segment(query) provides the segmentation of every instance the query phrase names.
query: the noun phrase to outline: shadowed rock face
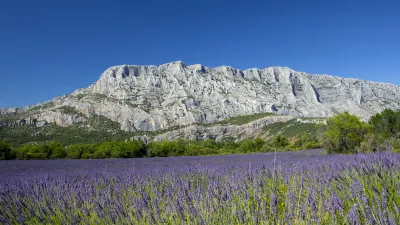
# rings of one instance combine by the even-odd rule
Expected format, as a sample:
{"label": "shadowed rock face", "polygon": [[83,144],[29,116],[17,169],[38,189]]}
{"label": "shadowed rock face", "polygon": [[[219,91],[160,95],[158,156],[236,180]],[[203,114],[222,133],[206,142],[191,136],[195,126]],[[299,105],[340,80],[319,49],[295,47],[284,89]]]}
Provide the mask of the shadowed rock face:
{"label": "shadowed rock face", "polygon": [[29,125],[33,125],[37,127],[42,127],[48,124],[47,123],[46,121],[37,121],[37,119],[31,117],[27,119],[21,119],[16,121],[10,122],[0,122],[0,127],[15,127]]}
{"label": "shadowed rock face", "polygon": [[[55,122],[61,126],[67,126],[83,120],[93,115],[102,115],[121,124],[121,128],[127,131],[153,131],[165,129],[177,126],[186,126],[194,123],[205,124],[211,123],[235,116],[269,112],[297,117],[328,117],[344,111],[348,111],[365,119],[372,115],[381,111],[386,108],[400,109],[400,87],[396,85],[335,77],[326,75],[311,75],[282,67],[272,67],[264,69],[250,69],[242,71],[228,66],[210,68],[200,65],[187,66],[179,61],[157,66],[145,66],[125,65],[111,67],[105,71],[97,82],[85,89],[80,89],[69,95],[58,97],[52,100],[50,105],[40,104],[22,109],[1,109],[0,114],[13,113],[23,113],[40,121]],[[60,110],[66,107],[73,110]]]}

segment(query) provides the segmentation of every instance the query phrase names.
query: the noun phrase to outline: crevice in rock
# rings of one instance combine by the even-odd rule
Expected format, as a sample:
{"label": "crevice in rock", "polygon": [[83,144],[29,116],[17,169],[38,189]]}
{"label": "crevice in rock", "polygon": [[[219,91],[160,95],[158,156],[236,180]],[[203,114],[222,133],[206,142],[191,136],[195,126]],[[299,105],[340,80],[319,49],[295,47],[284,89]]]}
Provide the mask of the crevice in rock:
{"label": "crevice in rock", "polygon": [[240,70],[238,70],[239,76],[242,78],[244,78],[244,73]]}
{"label": "crevice in rock", "polygon": [[116,78],[116,71],[114,70],[112,70],[112,72],[111,76],[114,78]]}
{"label": "crevice in rock", "polygon": [[122,75],[121,73],[122,78],[125,78],[129,76],[129,70],[128,66],[124,66],[123,69]]}
{"label": "crevice in rock", "polygon": [[280,82],[279,78],[279,74],[276,70],[275,68],[274,70],[274,77],[276,82]]}
{"label": "crevice in rock", "polygon": [[291,84],[292,92],[294,96],[297,96],[295,89],[295,86],[292,82]]}
{"label": "crevice in rock", "polygon": [[363,95],[362,94],[360,95],[359,104],[361,105],[365,103],[365,101]]}
{"label": "crevice in rock", "polygon": [[314,92],[315,96],[317,100],[317,102],[321,103],[320,96],[319,92],[318,91],[314,85],[311,85],[312,88]]}

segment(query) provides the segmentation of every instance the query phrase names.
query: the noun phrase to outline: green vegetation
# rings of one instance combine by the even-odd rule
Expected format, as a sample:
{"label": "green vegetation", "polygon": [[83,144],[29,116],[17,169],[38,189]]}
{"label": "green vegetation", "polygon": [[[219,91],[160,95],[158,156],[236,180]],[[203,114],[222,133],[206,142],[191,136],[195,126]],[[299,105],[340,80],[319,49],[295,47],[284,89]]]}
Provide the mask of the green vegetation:
{"label": "green vegetation", "polygon": [[370,119],[369,123],[374,126],[374,132],[386,138],[393,137],[399,137],[400,131],[400,112],[395,112],[389,109],[385,110],[381,113],[374,116]]}
{"label": "green vegetation", "polygon": [[12,154],[12,150],[11,146],[2,141],[0,141],[0,160],[9,160],[14,158],[14,156]]}
{"label": "green vegetation", "polygon": [[74,144],[66,147],[65,147],[67,155],[66,158],[71,159],[84,159],[91,158],[91,156],[96,150],[96,146],[93,144]]}
{"label": "green vegetation", "polygon": [[242,125],[262,118],[275,115],[276,114],[270,113],[260,113],[256,114],[242,116],[232,117],[222,121],[220,121],[214,124],[223,125]]}
{"label": "green vegetation", "polygon": [[320,129],[321,125],[319,125],[315,123],[307,122],[308,123],[301,122],[296,119],[294,119],[284,122],[279,122],[268,125],[263,128],[263,132],[274,135],[279,134],[285,137],[290,138],[297,136],[297,135],[305,133],[312,136],[316,136],[318,133]]}
{"label": "green vegetation", "polygon": [[80,100],[86,97],[88,95],[86,94],[77,94],[75,97],[79,100]]}
{"label": "green vegetation", "polygon": [[369,123],[362,122],[359,118],[346,112],[333,117],[327,120],[327,124],[324,128],[325,130],[321,138],[321,141],[329,153],[349,153],[370,152],[380,150],[390,149],[393,151],[400,152],[400,112],[395,112],[389,109],[387,109],[381,113],[377,114],[370,119]]}
{"label": "green vegetation", "polygon": [[277,135],[272,141],[273,145],[277,147],[284,148],[290,144],[287,138],[284,137],[280,135]]}
{"label": "green vegetation", "polygon": [[73,159],[88,159],[111,158],[127,158],[142,157],[145,153],[145,149],[143,143],[138,141],[120,142],[105,142],[101,144],[77,144],[64,147],[60,143],[53,141],[41,144],[27,144],[15,149],[11,150],[11,157],[5,158],[3,159],[13,159],[13,158],[21,160],[38,159],[60,159],[64,158]]}
{"label": "green vegetation", "polygon": [[125,132],[120,129],[120,124],[112,121],[102,116],[94,116],[87,119],[87,121],[75,124],[74,126],[62,127],[52,124],[43,127],[29,126],[7,127],[0,127],[0,140],[3,140],[12,145],[17,147],[27,143],[42,143],[52,141],[56,141],[64,145],[68,145],[80,143],[100,143],[110,141],[120,141],[125,140],[137,134],[132,132]]}
{"label": "green vegetation", "polygon": [[112,99],[107,97],[109,96],[102,94],[97,93],[95,94],[91,94],[91,97],[95,100],[103,100],[107,99],[110,100]]}
{"label": "green vegetation", "polygon": [[[0,127],[0,139],[6,142],[0,142],[0,159],[57,159],[66,158],[75,159],[108,158],[157,157],[207,155],[224,154],[241,154],[258,152],[285,151],[308,149],[324,147],[328,153],[349,153],[370,152],[388,149],[400,153],[400,112],[395,112],[391,110],[386,110],[372,117],[368,124],[357,117],[346,112],[328,119],[325,124],[304,123],[296,119],[272,124],[264,127],[262,137],[270,136],[266,140],[259,137],[252,139],[246,139],[236,143],[233,138],[218,142],[213,140],[195,141],[187,141],[183,140],[152,142],[146,145],[141,142],[132,141],[128,142],[123,142],[136,135],[148,134],[148,136],[159,134],[160,132],[149,133],[141,132],[125,132],[120,129],[120,124],[101,116],[90,117],[87,121],[68,127],[61,127],[54,124],[39,128],[34,126],[21,126],[12,128]],[[224,122],[237,124],[250,120],[250,117],[237,117]],[[75,114],[74,108],[63,107],[62,109]],[[251,118],[257,118],[268,114],[258,115]]]}
{"label": "green vegetation", "polygon": [[[212,140],[196,141],[186,141],[182,140],[154,142],[147,145],[140,144],[140,147],[126,146],[123,141],[128,139],[136,135],[146,135],[150,136],[179,128],[181,127],[174,127],[164,131],[148,133],[144,132],[129,132],[121,131],[120,124],[101,116],[89,117],[87,121],[68,127],[62,127],[52,124],[40,128],[33,126],[20,126],[11,128],[0,127],[0,140],[3,140],[15,147],[14,154],[14,158],[21,159],[46,159],[65,158],[76,159],[130,157],[154,157],[225,154],[237,154],[259,152],[295,150],[320,147],[316,141],[316,137],[306,132],[296,134],[292,132],[294,136],[288,136],[286,132],[270,140],[264,140],[260,138],[252,139],[247,139],[240,142],[235,142],[234,139],[228,139],[221,142],[217,142]],[[267,116],[271,114],[264,113],[251,116],[236,117],[224,122],[238,124]],[[74,107],[61,107],[64,113],[76,113]],[[290,126],[299,125],[299,131],[305,131],[301,123],[290,124]],[[306,127],[315,126],[307,124]]]}
{"label": "green vegetation", "polygon": [[60,142],[52,141],[41,143],[30,143],[14,148],[0,141],[0,156],[5,155],[0,159],[17,159],[21,160],[38,159],[89,159],[112,158],[129,158],[152,157],[189,156],[227,154],[241,154],[261,152],[272,152],[276,150],[282,151],[293,150],[297,150],[309,148],[316,148],[320,147],[313,137],[303,135],[296,139],[289,140],[288,138],[278,135],[274,139],[266,141],[260,138],[248,139],[239,142],[229,141],[217,142],[213,140],[193,141],[189,141],[181,139],[170,141],[166,140],[158,142],[152,142],[146,145],[141,141],[107,141],[102,143],[90,144],[80,144],[62,145]]}
{"label": "green vegetation", "polygon": [[44,144],[37,145],[35,144],[27,144],[21,147],[14,150],[13,151],[13,155],[17,159],[25,159],[23,160],[32,159],[53,159],[62,158],[66,157],[66,153],[64,147],[60,144],[58,142],[52,141],[51,142]]}
{"label": "green vegetation", "polygon": [[75,107],[67,106],[63,106],[56,109],[60,110],[62,113],[66,114],[75,115],[79,115],[83,116],[83,114],[78,111],[77,111]]}
{"label": "green vegetation", "polygon": [[19,113],[17,114],[13,113],[4,115],[0,115],[0,122],[5,122],[10,123],[18,121],[22,118],[23,118],[28,114],[25,112],[23,113]]}
{"label": "green vegetation", "polygon": [[270,150],[267,146],[267,142],[266,142],[259,138],[254,139],[247,139],[240,142],[227,141],[223,142],[217,142],[212,140],[194,141],[187,141],[183,140],[154,142],[150,143],[147,147],[147,156],[151,157],[184,156],[208,155],[225,154],[242,154],[247,153],[262,152]]}
{"label": "green vegetation", "polygon": [[329,154],[333,152],[337,153],[355,153],[356,149],[364,139],[366,134],[370,132],[371,128],[369,125],[361,121],[358,117],[346,112],[333,117],[327,120],[326,130],[324,133],[323,143]]}
{"label": "green vegetation", "polygon": [[29,109],[29,111],[34,111],[41,110],[49,108],[54,107],[54,102],[48,101],[50,102],[46,102],[42,104],[36,106]]}

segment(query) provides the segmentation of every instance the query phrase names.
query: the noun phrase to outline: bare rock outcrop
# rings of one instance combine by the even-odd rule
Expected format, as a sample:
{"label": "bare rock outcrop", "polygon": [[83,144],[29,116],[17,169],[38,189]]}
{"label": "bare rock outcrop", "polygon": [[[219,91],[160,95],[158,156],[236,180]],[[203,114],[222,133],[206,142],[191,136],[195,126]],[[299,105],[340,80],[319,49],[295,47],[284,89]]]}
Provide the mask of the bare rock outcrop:
{"label": "bare rock outcrop", "polygon": [[[80,89],[71,94],[58,97],[48,102],[23,109],[0,109],[0,115],[15,114],[21,114],[21,119],[29,117],[34,118],[38,121],[54,122],[61,126],[67,126],[84,121],[94,115],[100,115],[119,123],[124,131],[156,131],[176,127],[188,126],[185,132],[197,138],[196,133],[200,128],[192,124],[211,124],[232,117],[267,112],[296,117],[328,117],[346,111],[359,116],[364,119],[387,108],[400,109],[400,87],[396,85],[323,75],[312,75],[283,67],[273,67],[262,69],[248,69],[243,71],[227,66],[212,68],[201,65],[186,66],[183,62],[178,61],[158,66],[148,66],[124,65],[111,67],[104,72],[96,82],[87,88]],[[213,131],[209,129],[206,133],[213,136]],[[214,132],[219,134],[220,130]]]}

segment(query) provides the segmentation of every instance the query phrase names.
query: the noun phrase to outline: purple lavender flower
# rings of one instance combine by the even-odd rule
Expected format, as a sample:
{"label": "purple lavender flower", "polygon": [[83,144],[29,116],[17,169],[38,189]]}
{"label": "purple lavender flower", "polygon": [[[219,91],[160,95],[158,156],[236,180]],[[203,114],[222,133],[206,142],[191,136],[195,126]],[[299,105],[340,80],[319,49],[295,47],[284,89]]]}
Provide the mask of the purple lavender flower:
{"label": "purple lavender flower", "polygon": [[347,216],[346,216],[348,220],[351,225],[359,225],[360,223],[358,215],[358,205],[359,204],[355,203],[352,208],[348,211]]}
{"label": "purple lavender flower", "polygon": [[369,202],[365,193],[363,191],[361,199],[362,201],[362,205],[364,206],[363,215],[365,219],[370,223],[368,224],[375,225],[375,221],[372,215],[371,208],[370,210]]}
{"label": "purple lavender flower", "polygon": [[331,199],[328,200],[326,204],[325,204],[328,211],[332,214],[336,214],[336,212],[343,211],[343,204],[341,200],[336,194],[337,193],[333,192],[332,195]]}
{"label": "purple lavender flower", "polygon": [[276,217],[277,211],[278,199],[275,193],[272,193],[270,199],[270,205],[271,213],[273,217]]}
{"label": "purple lavender flower", "polygon": [[359,183],[357,179],[355,179],[352,184],[350,189],[351,194],[351,198],[356,198],[360,197],[363,192],[363,188],[361,184]]}
{"label": "purple lavender flower", "polygon": [[397,183],[397,193],[400,198],[400,183]]}
{"label": "purple lavender flower", "polygon": [[[333,222],[339,223],[344,220],[351,224],[389,224],[398,223],[399,208],[390,196],[397,196],[395,192],[400,192],[400,186],[390,182],[384,183],[387,177],[400,175],[400,155],[392,154],[379,154],[336,156],[314,156],[314,158],[300,159],[305,155],[297,153],[277,153],[274,170],[273,154],[269,161],[261,156],[240,156],[251,158],[251,167],[238,156],[220,156],[217,164],[214,157],[205,157],[195,158],[196,166],[187,166],[193,158],[184,158],[184,164],[179,159],[167,158],[168,163],[180,165],[162,165],[162,159],[144,159],[145,165],[142,170],[139,165],[142,161],[129,160],[95,161],[73,161],[71,171],[54,171],[46,174],[34,173],[22,176],[12,170],[3,173],[0,166],[0,224],[24,223],[37,219],[38,223],[52,223],[50,216],[57,216],[62,224],[90,223],[90,217],[98,216],[95,222],[102,224],[143,224],[147,223],[160,224],[174,223],[213,224],[247,223],[262,224],[285,224],[307,223],[314,224],[327,223],[324,218],[332,218]],[[383,189],[368,184],[370,175],[381,174],[373,179],[388,185]],[[87,169],[73,172],[79,168],[79,163],[83,163]],[[106,173],[99,167],[110,162]],[[197,166],[203,160],[209,160],[207,166]],[[60,168],[64,161],[58,161],[52,167]],[[123,169],[128,168],[135,161],[135,171]],[[281,160],[286,154],[292,154],[291,159]],[[343,209],[350,204],[350,210]]]}
{"label": "purple lavender flower", "polygon": [[383,210],[387,210],[388,208],[388,197],[386,192],[386,188],[383,188],[382,193],[382,208]]}

